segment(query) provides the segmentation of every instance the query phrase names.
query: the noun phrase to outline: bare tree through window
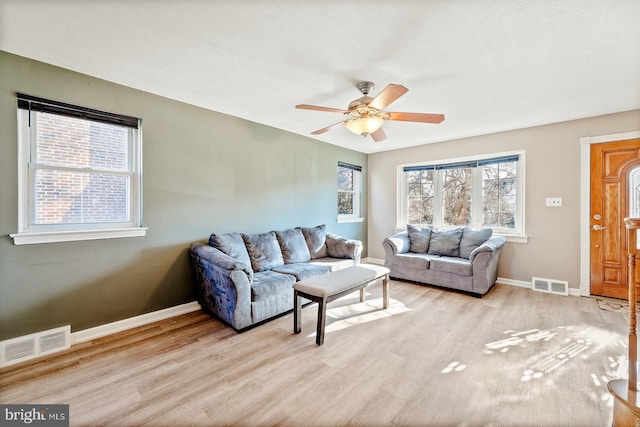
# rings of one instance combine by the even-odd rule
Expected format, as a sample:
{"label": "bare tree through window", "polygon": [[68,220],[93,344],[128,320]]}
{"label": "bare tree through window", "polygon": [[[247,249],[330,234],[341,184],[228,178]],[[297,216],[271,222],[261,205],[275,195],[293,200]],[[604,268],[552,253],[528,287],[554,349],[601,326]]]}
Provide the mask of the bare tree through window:
{"label": "bare tree through window", "polygon": [[443,170],[443,215],[444,223],[448,225],[460,225],[462,226],[471,224],[472,168],[452,168]]}
{"label": "bare tree through window", "polygon": [[487,227],[509,229],[515,228],[516,202],[516,162],[505,162],[483,166],[483,225]]}
{"label": "bare tree through window", "polygon": [[433,208],[434,186],[434,170],[419,170],[417,171],[411,171],[406,173],[408,211],[408,222],[412,224],[433,224]]}
{"label": "bare tree through window", "polygon": [[426,224],[438,226],[463,226],[488,227],[508,233],[517,232],[516,228],[520,227],[518,207],[518,174],[520,154],[453,163],[445,163],[430,165],[420,165],[403,167],[404,187],[402,212],[407,215],[401,219],[412,224]]}
{"label": "bare tree through window", "polygon": [[340,162],[339,161],[337,169],[338,191],[337,195],[338,213],[339,216],[359,217],[360,213],[361,171],[361,167]]}

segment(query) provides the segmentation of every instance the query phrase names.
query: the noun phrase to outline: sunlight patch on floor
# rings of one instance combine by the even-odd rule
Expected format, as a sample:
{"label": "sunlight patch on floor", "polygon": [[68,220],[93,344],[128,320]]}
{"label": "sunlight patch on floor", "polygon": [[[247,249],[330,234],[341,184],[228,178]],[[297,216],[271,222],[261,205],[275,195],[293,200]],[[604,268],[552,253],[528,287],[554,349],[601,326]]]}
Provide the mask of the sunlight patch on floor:
{"label": "sunlight patch on floor", "polygon": [[569,342],[567,345],[548,354],[543,353],[539,356],[538,354],[539,360],[531,365],[530,369],[525,370],[522,377],[522,381],[528,381],[532,379],[536,379],[541,378],[545,375],[555,370],[569,361],[593,345],[593,342],[586,340],[578,340],[575,342]]}
{"label": "sunlight patch on floor", "polygon": [[[353,326],[391,317],[395,315],[407,312],[412,310],[399,301],[390,299],[388,309],[383,309],[382,298],[372,298],[363,303],[359,303],[336,307],[331,308],[327,308],[327,319],[331,318],[332,322],[327,324],[325,328],[325,334],[347,328]],[[315,336],[315,330],[311,335]]]}
{"label": "sunlight patch on floor", "polygon": [[525,342],[533,342],[543,340],[548,341],[559,333],[546,330],[542,331],[538,329],[532,329],[534,330],[522,331],[518,332],[518,331],[509,330],[504,332],[511,335],[507,338],[486,344],[485,345],[485,354],[492,354],[497,351],[504,353],[505,352],[509,351],[510,347],[518,346]]}
{"label": "sunlight patch on floor", "polygon": [[453,361],[445,368],[440,373],[447,374],[451,372],[459,372],[463,371],[466,367],[466,365],[462,364],[461,363],[457,361]]}
{"label": "sunlight patch on floor", "polygon": [[[590,326],[560,326],[551,329],[508,330],[504,331],[505,338],[486,343],[482,350],[486,357],[501,357],[504,369],[511,370],[517,375],[520,370],[520,379],[523,383],[532,385],[537,384],[553,385],[555,380],[553,375],[561,375],[565,369],[580,369],[581,362],[595,358],[602,361],[602,372],[585,372],[585,380],[594,387],[589,392],[592,401],[602,401],[610,408],[613,404],[613,400],[607,389],[607,384],[611,379],[625,377],[627,345],[619,334],[601,328]],[[454,360],[441,371],[442,375],[461,372],[468,368],[464,361]]]}
{"label": "sunlight patch on floor", "polygon": [[[531,354],[523,354],[526,358],[526,366],[522,373],[521,381],[526,382],[542,379],[571,361],[582,358],[586,359],[598,353],[606,348],[617,347],[622,350],[626,347],[617,334],[594,327],[561,326],[551,329],[533,329],[525,331],[508,330],[503,332],[509,336],[503,339],[486,344],[484,351],[488,355],[510,351],[516,351],[527,352],[526,348],[532,343],[542,343],[537,347],[537,353]],[[596,387],[605,387],[610,377],[616,373],[620,364],[620,356],[607,356],[609,371],[604,374],[591,373],[591,379]],[[604,400],[610,399],[608,393],[604,393],[600,398]]]}

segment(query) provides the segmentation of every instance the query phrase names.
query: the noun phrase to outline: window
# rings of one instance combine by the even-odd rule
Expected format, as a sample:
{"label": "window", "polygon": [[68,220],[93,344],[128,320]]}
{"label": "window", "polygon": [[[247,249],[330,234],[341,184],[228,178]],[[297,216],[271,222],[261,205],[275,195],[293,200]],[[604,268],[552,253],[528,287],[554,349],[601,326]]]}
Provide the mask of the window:
{"label": "window", "polygon": [[[640,217],[640,166],[634,166],[629,172],[628,184],[629,204],[629,217],[637,218]],[[640,240],[638,243],[640,244]]]}
{"label": "window", "polygon": [[517,235],[524,235],[524,218],[523,152],[486,158],[425,164],[400,167],[399,227],[403,227],[405,223],[418,224],[428,224],[442,227],[455,226],[490,227],[497,233]]}
{"label": "window", "polygon": [[337,172],[338,182],[338,222],[360,222],[364,220],[361,217],[361,173],[362,167],[349,164],[348,163],[338,162]]}
{"label": "window", "polygon": [[19,194],[19,216],[18,233],[12,235],[15,244],[21,244],[138,236],[144,235],[146,229],[141,227],[141,138],[140,119],[108,113],[26,95],[18,94]]}

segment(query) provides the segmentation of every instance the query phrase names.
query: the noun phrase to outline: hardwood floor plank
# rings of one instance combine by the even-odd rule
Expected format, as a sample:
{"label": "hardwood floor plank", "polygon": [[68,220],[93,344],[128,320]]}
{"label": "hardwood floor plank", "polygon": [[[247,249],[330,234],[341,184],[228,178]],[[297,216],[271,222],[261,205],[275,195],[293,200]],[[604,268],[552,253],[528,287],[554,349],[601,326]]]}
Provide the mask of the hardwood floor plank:
{"label": "hardwood floor plank", "polygon": [[302,309],[302,334],[293,334],[293,315],[287,315],[240,334],[204,313],[190,313],[74,346],[70,350],[0,370],[0,402],[5,403],[70,403],[71,426],[104,426],[319,425],[413,425],[610,426],[612,402],[605,384],[617,374],[626,355],[627,322],[624,314],[599,310],[594,299],[551,295],[520,288],[498,285],[481,299],[443,289],[398,281],[391,281],[389,310],[381,310],[382,292],[380,283],[368,287],[366,302],[360,304],[358,291],[328,305],[325,345],[315,345],[316,304]]}

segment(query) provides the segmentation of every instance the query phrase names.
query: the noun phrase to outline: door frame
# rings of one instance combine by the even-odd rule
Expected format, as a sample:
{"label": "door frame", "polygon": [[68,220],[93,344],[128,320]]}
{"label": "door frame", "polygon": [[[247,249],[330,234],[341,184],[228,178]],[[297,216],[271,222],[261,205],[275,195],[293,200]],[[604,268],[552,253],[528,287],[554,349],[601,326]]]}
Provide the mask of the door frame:
{"label": "door frame", "polygon": [[591,246],[590,237],[590,202],[590,189],[591,176],[590,163],[590,144],[620,141],[640,138],[640,131],[619,133],[606,135],[584,137],[580,138],[581,149],[580,192],[580,296],[591,296],[590,275],[590,250]]}

